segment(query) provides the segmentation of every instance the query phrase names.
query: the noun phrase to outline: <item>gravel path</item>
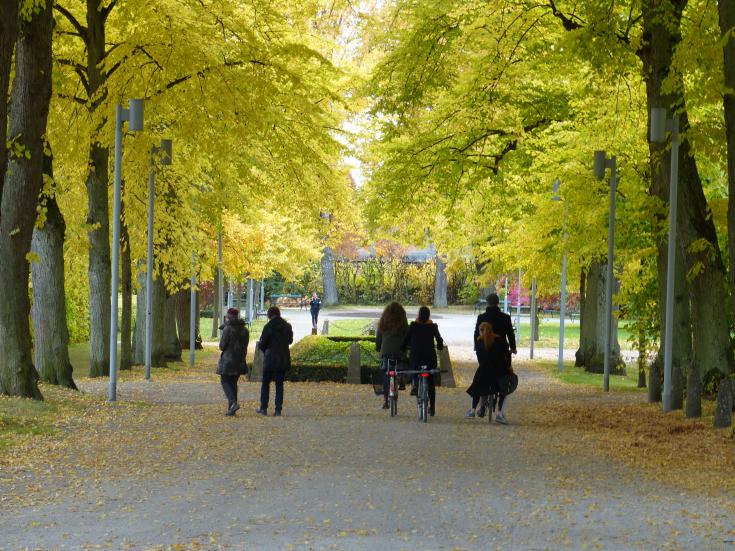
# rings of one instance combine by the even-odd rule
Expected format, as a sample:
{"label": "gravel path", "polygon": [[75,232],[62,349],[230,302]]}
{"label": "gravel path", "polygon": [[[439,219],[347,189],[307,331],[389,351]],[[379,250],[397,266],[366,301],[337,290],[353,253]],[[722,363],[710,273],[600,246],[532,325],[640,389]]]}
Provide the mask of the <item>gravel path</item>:
{"label": "gravel path", "polygon": [[[573,439],[573,434],[551,429],[555,421],[537,422],[548,399],[572,403],[644,400],[642,394],[614,393],[607,395],[557,383],[544,373],[520,364],[520,390],[510,398],[507,427],[463,418],[469,400],[463,389],[472,373],[470,347],[456,341],[454,351],[459,389],[439,389],[437,415],[427,424],[417,423],[412,398],[401,394],[398,418],[390,419],[369,386],[326,384],[287,384],[283,418],[264,418],[254,415],[259,384],[240,383],[242,410],[235,419],[223,417],[223,396],[209,365],[181,381],[127,381],[120,384],[119,399],[136,402],[104,407],[65,436],[28,448],[38,459],[32,466],[0,475],[0,549],[382,549],[734,549],[733,495],[708,496],[659,481],[579,447],[579,453],[561,454],[549,439]],[[82,381],[85,392],[104,395],[105,381]]]}

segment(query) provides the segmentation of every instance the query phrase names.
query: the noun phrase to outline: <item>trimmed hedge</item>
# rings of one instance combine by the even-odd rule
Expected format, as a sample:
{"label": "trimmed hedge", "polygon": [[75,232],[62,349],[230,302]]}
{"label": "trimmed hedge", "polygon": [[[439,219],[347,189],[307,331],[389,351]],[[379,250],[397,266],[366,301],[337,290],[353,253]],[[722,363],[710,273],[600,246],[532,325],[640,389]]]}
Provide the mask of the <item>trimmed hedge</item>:
{"label": "trimmed hedge", "polygon": [[319,335],[311,335],[303,338],[291,348],[292,367],[287,374],[287,380],[292,381],[316,381],[345,382],[347,377],[347,367],[350,349],[353,342],[358,342],[361,350],[361,382],[368,384],[372,382],[372,373],[380,368],[380,355],[375,349],[374,338],[364,337],[331,337]]}
{"label": "trimmed hedge", "polygon": [[[333,382],[342,383],[346,382],[347,374],[347,367],[343,365],[303,364],[292,364],[292,368],[286,373],[286,380],[294,382]],[[380,369],[375,366],[361,365],[361,384],[371,384],[373,373]]]}
{"label": "trimmed hedge", "polygon": [[327,335],[323,336],[333,342],[358,342],[367,341],[375,343],[376,339],[375,335],[348,336],[333,336]]}

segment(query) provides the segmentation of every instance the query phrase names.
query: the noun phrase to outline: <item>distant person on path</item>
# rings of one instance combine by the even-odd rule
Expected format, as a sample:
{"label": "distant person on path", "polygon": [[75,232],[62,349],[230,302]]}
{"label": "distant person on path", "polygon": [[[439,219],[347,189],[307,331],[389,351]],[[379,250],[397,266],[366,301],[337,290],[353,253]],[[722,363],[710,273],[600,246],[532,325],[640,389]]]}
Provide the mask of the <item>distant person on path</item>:
{"label": "distant person on path", "polygon": [[227,416],[234,416],[239,407],[237,399],[237,387],[239,376],[247,373],[246,357],[249,340],[249,332],[245,325],[245,321],[239,318],[239,309],[229,308],[226,314],[221,336],[219,347],[222,352],[215,372],[220,375],[222,386],[228,401]]}
{"label": "distant person on path", "polygon": [[[437,358],[435,350],[443,350],[443,340],[436,324],[431,321],[429,307],[421,306],[418,312],[417,320],[410,324],[404,342],[404,347],[410,348],[409,366],[411,370],[420,370],[424,365],[429,370],[437,368]],[[429,384],[429,416],[435,416],[435,385],[434,376],[432,375],[428,378]],[[418,375],[414,375],[412,395],[416,394]]]}
{"label": "distant person on path", "polygon": [[312,328],[317,330],[318,317],[322,304],[321,300],[318,296],[316,292],[313,292],[310,302],[310,310],[312,321]]}
{"label": "distant person on path", "polygon": [[384,310],[378,323],[376,334],[376,349],[381,355],[381,369],[383,373],[383,394],[384,398],[383,409],[388,409],[388,402],[389,380],[387,373],[388,369],[388,360],[394,360],[400,363],[405,363],[405,356],[403,352],[403,344],[408,328],[407,316],[405,310],[399,302],[391,302]]}
{"label": "distant person on path", "polygon": [[291,367],[289,346],[293,341],[293,333],[291,325],[281,318],[281,314],[278,306],[271,306],[267,312],[268,321],[262,331],[258,346],[264,354],[264,360],[260,402],[260,407],[255,413],[266,416],[269,403],[270,382],[275,381],[275,407],[274,416],[280,416],[282,412],[284,380],[286,372]]}

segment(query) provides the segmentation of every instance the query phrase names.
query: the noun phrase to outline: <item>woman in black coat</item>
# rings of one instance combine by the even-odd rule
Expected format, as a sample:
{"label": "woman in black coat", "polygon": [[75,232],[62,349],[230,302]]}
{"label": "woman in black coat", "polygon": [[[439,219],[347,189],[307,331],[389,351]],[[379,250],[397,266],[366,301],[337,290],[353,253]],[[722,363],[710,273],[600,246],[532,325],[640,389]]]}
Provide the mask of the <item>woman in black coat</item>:
{"label": "woman in black coat", "polygon": [[[424,365],[429,369],[437,369],[437,358],[434,344],[436,341],[436,350],[443,350],[443,340],[439,332],[437,325],[430,320],[430,309],[423,305],[419,310],[417,320],[410,324],[404,340],[404,348],[410,348],[409,364],[410,370],[420,370]],[[432,417],[435,412],[435,384],[434,377],[432,374],[429,378],[429,396],[430,402],[429,413]],[[415,390],[418,376],[414,376],[414,389],[411,394],[415,394]]]}
{"label": "woman in black coat", "polygon": [[[510,370],[509,357],[510,351],[501,336],[495,333],[491,322],[481,322],[479,326],[479,333],[476,350],[479,364],[471,384],[467,391],[472,398],[472,407],[464,417],[484,416],[484,406],[477,410],[482,397],[498,393],[499,387],[498,383],[508,375]],[[499,404],[499,411],[496,421],[506,423],[503,411],[506,396],[500,393]]]}
{"label": "woman in black coat", "polygon": [[239,407],[237,400],[237,384],[239,376],[247,373],[246,357],[249,340],[249,332],[243,320],[239,318],[239,310],[231,307],[227,312],[219,346],[222,352],[215,372],[220,375],[223,389],[228,401],[228,409],[226,415],[234,416]]}
{"label": "woman in black coat", "polygon": [[274,416],[280,416],[282,411],[284,382],[286,371],[291,367],[289,346],[293,341],[293,333],[291,325],[282,318],[278,307],[273,306],[268,309],[267,316],[269,321],[264,327],[257,345],[264,354],[263,374],[261,388],[260,406],[255,412],[261,415],[266,415],[269,402],[270,381],[275,381],[275,407]]}

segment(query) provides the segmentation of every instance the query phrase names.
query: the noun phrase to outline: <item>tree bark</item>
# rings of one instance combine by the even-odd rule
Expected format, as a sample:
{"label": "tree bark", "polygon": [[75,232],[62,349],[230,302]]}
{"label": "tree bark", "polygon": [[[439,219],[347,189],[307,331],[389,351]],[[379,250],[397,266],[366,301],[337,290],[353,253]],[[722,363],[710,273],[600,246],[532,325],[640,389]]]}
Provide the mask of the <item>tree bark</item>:
{"label": "tree bark", "polygon": [[[183,350],[188,350],[190,347],[190,328],[191,318],[190,314],[191,300],[191,293],[190,289],[180,289],[172,298],[174,299],[176,315],[176,323],[178,331],[180,345]],[[195,339],[198,334],[197,328],[195,324]]]}
{"label": "tree bark", "polygon": [[723,98],[728,162],[728,186],[729,190],[728,207],[728,240],[729,262],[729,279],[732,304],[732,319],[735,319],[735,38],[732,33],[735,26],[735,4],[731,1],[720,0],[718,4],[720,28],[723,36],[727,36],[727,40],[723,41],[724,75],[725,93]]}
{"label": "tree bark", "polygon": [[90,153],[92,165],[87,179],[88,207],[87,225],[91,228],[88,233],[90,243],[88,272],[89,280],[90,304],[90,362],[89,377],[109,376],[109,357],[111,298],[111,276],[108,209],[108,149],[102,147],[98,144],[93,144]]}
{"label": "tree bark", "polygon": [[130,241],[127,224],[125,221],[124,209],[125,203],[121,200],[121,284],[122,298],[121,321],[121,339],[120,370],[127,370],[132,368],[132,271],[131,260]]}
{"label": "tree bark", "polygon": [[[88,199],[89,253],[90,323],[90,377],[104,376],[109,375],[109,352],[111,303],[111,267],[108,195],[109,169],[109,150],[96,141],[93,136],[90,146],[89,171],[86,182]],[[86,47],[87,61],[86,73],[88,85],[89,109],[92,117],[106,96],[105,84],[107,76],[102,69],[105,50],[105,19],[100,0],[86,0],[86,33],[83,38]]]}
{"label": "tree bark", "polygon": [[[51,384],[77,389],[72,376],[73,369],[69,357],[69,337],[66,314],[64,270],[64,256],[65,222],[55,198],[55,191],[53,188],[46,200],[46,209],[45,222],[42,227],[33,229],[32,250],[38,257],[31,265],[33,302],[31,310],[34,332],[34,347],[35,365],[40,375],[41,380]],[[50,156],[45,156],[45,174],[52,178],[52,160]]]}
{"label": "tree bark", "polygon": [[[679,209],[676,228],[686,270],[693,275],[689,285],[693,335],[693,363],[688,375],[689,384],[688,400],[700,400],[701,374],[715,369],[727,374],[733,370],[729,336],[728,311],[721,306],[727,303],[725,274],[715,228],[704,194],[695,158],[686,136],[689,125],[681,74],[671,74],[671,66],[675,50],[681,42],[681,18],[687,0],[679,0],[663,3],[647,0],[643,5],[644,45],[638,53],[642,62],[647,93],[647,108],[662,107],[679,116],[682,139],[679,152]],[[667,155],[663,144],[651,143],[649,147],[654,184],[668,191]],[[662,83],[671,75],[674,81],[667,86],[668,93],[663,93]],[[701,407],[696,404],[687,404],[687,414],[698,411]]]}
{"label": "tree bark", "polygon": [[169,295],[166,293],[163,319],[164,331],[164,347],[166,360],[182,361],[182,349],[180,341],[177,334],[176,311],[176,295]]}
{"label": "tree bark", "polygon": [[587,356],[595,349],[595,335],[597,332],[597,321],[598,317],[597,312],[598,301],[597,297],[600,292],[599,286],[600,276],[600,263],[594,260],[589,267],[582,270],[580,289],[580,344],[575,356],[575,367],[581,367],[587,365]]}
{"label": "tree bark", "polygon": [[[585,370],[594,373],[602,373],[604,369],[605,337],[605,282],[606,272],[605,265],[598,261],[593,261],[587,273],[585,305],[584,310],[584,331],[580,331],[580,347],[576,354],[576,360],[575,365],[585,367]],[[610,374],[625,374],[624,367],[620,354],[620,348],[617,335],[618,320],[615,316],[611,321],[611,347]],[[616,280],[613,287],[618,285]]]}
{"label": "tree bark", "polygon": [[152,299],[152,332],[151,365],[154,367],[167,367],[167,346],[165,325],[166,307],[166,291],[163,283],[162,276],[154,276],[153,280]]}
{"label": "tree bark", "polygon": [[335,272],[333,256],[331,247],[325,247],[321,261],[322,270],[323,292],[324,290],[323,302],[325,306],[338,304],[339,298],[337,290]]}
{"label": "tree bark", "polygon": [[145,302],[146,290],[146,275],[142,268],[144,265],[142,261],[138,261],[138,274],[137,276],[138,286],[136,298],[136,313],[134,325],[132,348],[132,359],[133,365],[145,365],[145,328],[146,306]]}
{"label": "tree bark", "polygon": [[447,277],[445,268],[445,264],[438,254],[436,257],[434,284],[434,297],[433,306],[436,308],[445,308],[448,306],[447,293]]}
{"label": "tree bark", "polygon": [[13,56],[18,30],[18,12],[20,4],[20,0],[0,0],[0,100],[0,146],[0,201],[2,196],[7,163],[7,140],[8,110],[9,104],[6,100],[9,90],[11,71],[13,64]]}
{"label": "tree bark", "polygon": [[35,213],[43,183],[43,166],[44,144],[51,92],[51,80],[52,0],[46,0],[29,21],[23,20],[20,24],[16,47],[15,66],[9,113],[9,141],[24,149],[22,155],[9,155],[4,174],[0,174],[4,180],[0,204],[0,319],[0,394],[4,394],[42,399],[42,395],[38,387],[38,374],[33,365],[29,322],[30,304],[28,291],[29,269],[27,255],[30,251],[35,218],[31,213]]}
{"label": "tree bark", "polygon": [[663,350],[660,349],[653,361],[649,366],[648,395],[648,403],[657,403],[662,401],[663,379]]}

